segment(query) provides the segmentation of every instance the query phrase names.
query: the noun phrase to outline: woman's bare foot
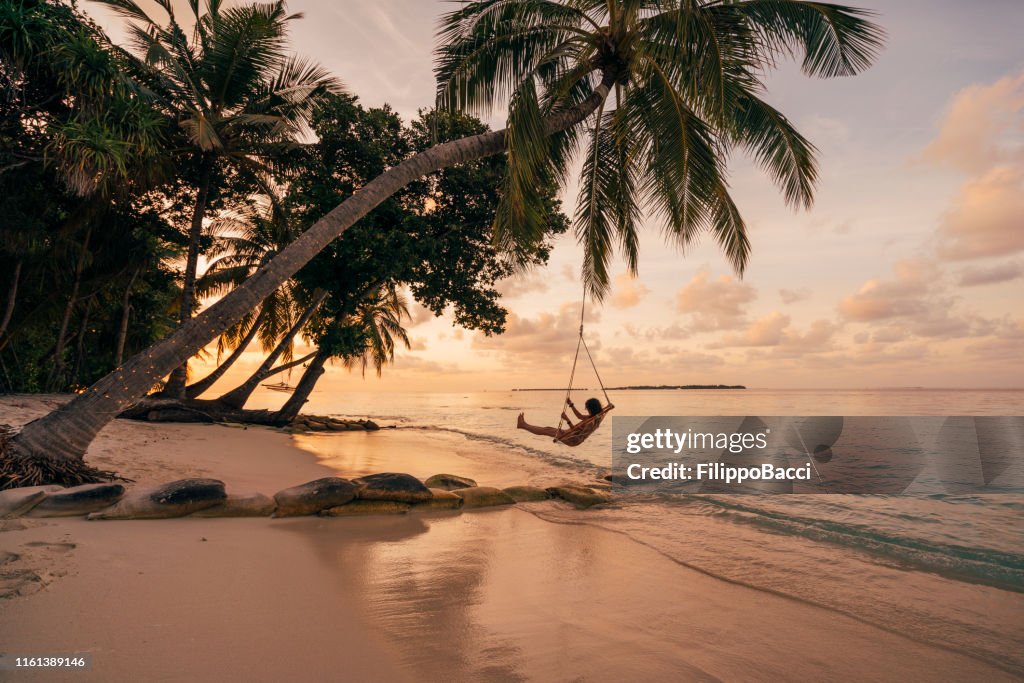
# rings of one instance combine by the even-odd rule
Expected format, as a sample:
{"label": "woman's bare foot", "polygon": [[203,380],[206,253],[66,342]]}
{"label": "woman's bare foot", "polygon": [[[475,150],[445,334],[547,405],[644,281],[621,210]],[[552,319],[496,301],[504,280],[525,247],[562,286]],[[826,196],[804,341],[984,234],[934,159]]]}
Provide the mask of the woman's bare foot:
{"label": "woman's bare foot", "polygon": [[525,429],[526,422],[523,411],[518,415],[517,424],[517,428],[521,429]]}

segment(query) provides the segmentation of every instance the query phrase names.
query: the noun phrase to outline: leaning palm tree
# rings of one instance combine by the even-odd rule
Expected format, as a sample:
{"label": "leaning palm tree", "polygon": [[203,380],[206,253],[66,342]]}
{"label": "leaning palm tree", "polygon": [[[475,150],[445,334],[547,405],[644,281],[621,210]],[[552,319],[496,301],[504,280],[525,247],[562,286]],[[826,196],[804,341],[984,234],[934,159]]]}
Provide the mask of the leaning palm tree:
{"label": "leaning palm tree", "polygon": [[289,422],[297,416],[319,379],[325,373],[324,364],[335,355],[340,356],[343,366],[351,370],[359,368],[364,377],[368,368],[373,367],[378,377],[382,375],[383,367],[393,361],[397,341],[410,349],[410,342],[403,323],[411,319],[407,302],[393,282],[373,289],[358,303],[355,311],[336,322],[328,333],[327,337],[343,337],[345,341],[322,342],[306,368],[299,383],[290,397],[275,416],[282,422]]}
{"label": "leaning palm tree", "polygon": [[[286,54],[288,24],[302,15],[287,14],[283,1],[223,8],[219,0],[207,0],[204,7],[196,0],[189,3],[193,25],[190,38],[175,16],[171,0],[156,0],[168,15],[164,23],[152,17],[134,0],[98,0],[131,21],[129,29],[140,70],[164,112],[176,122],[181,140],[180,156],[187,166],[194,166],[196,196],[190,221],[179,318],[180,325],[190,320],[197,302],[195,288],[201,239],[211,197],[216,194],[218,181],[228,171],[243,174],[261,174],[275,169],[285,152],[306,133],[313,108],[328,93],[339,90],[338,84],[320,65]],[[165,393],[184,399],[187,361],[172,372]]]}
{"label": "leaning palm tree", "polygon": [[[275,189],[268,184],[266,193],[240,209],[221,216],[211,224],[211,231],[218,236],[211,261],[202,277],[196,280],[196,293],[199,297],[222,296],[239,286],[292,241],[300,233]],[[230,347],[234,351],[206,377],[186,387],[186,398],[197,398],[219,380],[257,337],[264,351],[270,353],[285,336],[301,313],[301,293],[297,291],[295,281],[289,280],[263,300],[260,304],[219,336],[217,346],[218,357]],[[281,352],[286,356],[290,356],[290,343]]]}
{"label": "leaning palm tree", "polygon": [[853,75],[870,66],[884,36],[863,10],[825,3],[792,0],[485,0],[466,3],[442,18],[437,58],[438,102],[443,107],[473,109],[509,101],[508,128],[438,144],[387,170],[317,222],[244,284],[177,331],[95,385],[66,406],[27,426],[9,443],[14,459],[69,472],[68,460],[81,464],[85,449],[103,425],[150,386],[247,313],[349,227],[402,187],[427,173],[494,154],[508,153],[508,171],[495,228],[496,241],[514,252],[535,238],[540,221],[537,185],[564,181],[577,145],[585,142],[584,199],[577,216],[577,230],[586,252],[584,277],[592,294],[605,291],[609,256],[618,244],[632,267],[637,262],[636,222],[642,206],[654,207],[673,238],[686,243],[705,230],[714,235],[739,271],[750,252],[742,220],[728,193],[724,170],[729,150],[747,148],[796,204],[809,204],[816,175],[813,149],[784,116],[761,100],[764,73],[782,58],[801,52],[804,73],[822,77]]}

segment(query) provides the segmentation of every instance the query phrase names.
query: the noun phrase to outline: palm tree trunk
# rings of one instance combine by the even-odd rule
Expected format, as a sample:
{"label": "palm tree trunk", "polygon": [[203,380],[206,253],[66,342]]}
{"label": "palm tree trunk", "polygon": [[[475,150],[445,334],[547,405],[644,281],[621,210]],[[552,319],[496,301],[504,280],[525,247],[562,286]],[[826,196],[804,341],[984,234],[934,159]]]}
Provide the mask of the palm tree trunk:
{"label": "palm tree trunk", "polygon": [[315,357],[317,352],[315,351],[302,357],[276,367],[272,369],[265,375],[264,380],[285,371],[306,363]]}
{"label": "palm tree trunk", "polygon": [[276,415],[283,422],[289,422],[297,416],[308,398],[320,377],[325,373],[324,366],[330,354],[323,350],[318,350],[303,375],[295,390]]}
{"label": "palm tree trunk", "polygon": [[243,353],[258,333],[265,315],[265,310],[261,309],[260,313],[253,322],[246,334],[226,360],[222,363],[212,372],[202,379],[186,387],[186,398],[196,398],[206,391],[216,383]]}
{"label": "palm tree trunk", "polygon": [[115,348],[115,368],[120,367],[122,363],[124,350],[128,331],[131,307],[130,304],[131,292],[135,282],[142,269],[140,267],[135,269],[125,290],[122,299],[122,313]]}
{"label": "palm tree trunk", "polygon": [[218,402],[233,408],[243,408],[250,395],[269,374],[274,365],[291,343],[295,335],[299,334],[319,307],[327,297],[328,292],[321,292],[304,311],[274,349],[255,372],[241,385],[218,398]]}
{"label": "palm tree trunk", "polygon": [[[183,325],[191,319],[195,300],[195,284],[198,266],[199,248],[207,205],[213,169],[213,158],[205,154],[201,162],[199,185],[190,227],[188,248],[183,281],[181,304],[179,314],[179,325]],[[188,359],[173,370],[164,389],[163,393],[171,397],[181,399],[185,398],[186,390]]]}
{"label": "palm tree trunk", "polygon": [[[138,354],[62,407],[26,425],[8,443],[9,457],[16,461],[26,460],[35,466],[57,462],[63,469],[71,461],[81,463],[86,450],[99,431],[166,374],[185,361],[250,311],[352,225],[396,192],[420,177],[448,167],[500,153],[505,149],[505,130],[480,134],[433,146],[396,165],[370,182],[312,226],[240,286],[164,339]],[[612,80],[606,78],[588,98],[574,107],[550,116],[545,122],[545,130],[550,134],[564,130],[590,116],[608,95]]]}
{"label": "palm tree trunk", "polygon": [[8,292],[7,302],[3,317],[0,321],[0,338],[4,335],[12,317],[16,302],[17,293],[22,265],[22,260],[19,259],[16,263],[12,276],[12,282]]}

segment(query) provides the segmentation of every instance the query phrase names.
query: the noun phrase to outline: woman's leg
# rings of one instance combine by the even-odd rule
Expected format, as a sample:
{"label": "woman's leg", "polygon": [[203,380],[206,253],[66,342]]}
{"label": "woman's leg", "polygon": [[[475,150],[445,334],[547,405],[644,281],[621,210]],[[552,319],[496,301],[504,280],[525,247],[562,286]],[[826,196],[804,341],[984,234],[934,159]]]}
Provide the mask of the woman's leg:
{"label": "woman's leg", "polygon": [[531,425],[525,421],[524,413],[520,413],[517,422],[517,428],[525,430],[537,435],[548,436],[554,438],[558,433],[556,429],[552,427],[542,427]]}

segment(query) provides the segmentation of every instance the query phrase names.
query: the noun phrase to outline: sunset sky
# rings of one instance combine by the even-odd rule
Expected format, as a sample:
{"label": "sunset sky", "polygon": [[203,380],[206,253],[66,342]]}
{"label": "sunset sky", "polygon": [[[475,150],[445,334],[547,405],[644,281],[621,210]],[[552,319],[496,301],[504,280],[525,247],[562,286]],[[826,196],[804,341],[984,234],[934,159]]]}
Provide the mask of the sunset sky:
{"label": "sunset sky", "polygon": [[[740,155],[731,161],[733,196],[747,220],[753,249],[749,268],[741,281],[709,239],[685,255],[663,241],[658,223],[646,221],[638,278],[632,281],[617,264],[614,288],[604,304],[588,304],[587,336],[607,384],[739,383],[761,388],[892,387],[1024,387],[1024,79],[1024,55],[1018,42],[1024,7],[1020,0],[859,0],[853,3],[876,10],[889,36],[887,48],[871,71],[851,79],[810,80],[789,62],[770,78],[768,100],[790,117],[820,150],[821,179],[812,211],[790,211],[769,179]],[[508,332],[494,339],[454,328],[448,316],[436,320],[417,306],[410,331],[415,348],[403,352],[380,380],[331,367],[319,390],[464,390],[565,385],[579,317],[581,252],[570,236],[558,242],[549,266],[504,285]],[[295,0],[288,7],[306,15],[292,28],[295,48],[331,69],[368,106],[389,103],[407,119],[433,102],[432,49],[437,17],[453,5],[422,0],[327,1]],[[101,20],[115,38],[124,34],[103,7],[87,3],[85,9]],[[260,362],[256,351],[227,377],[227,384]],[[566,213],[573,214],[576,187],[563,190]],[[489,122],[502,125],[500,109]]]}

